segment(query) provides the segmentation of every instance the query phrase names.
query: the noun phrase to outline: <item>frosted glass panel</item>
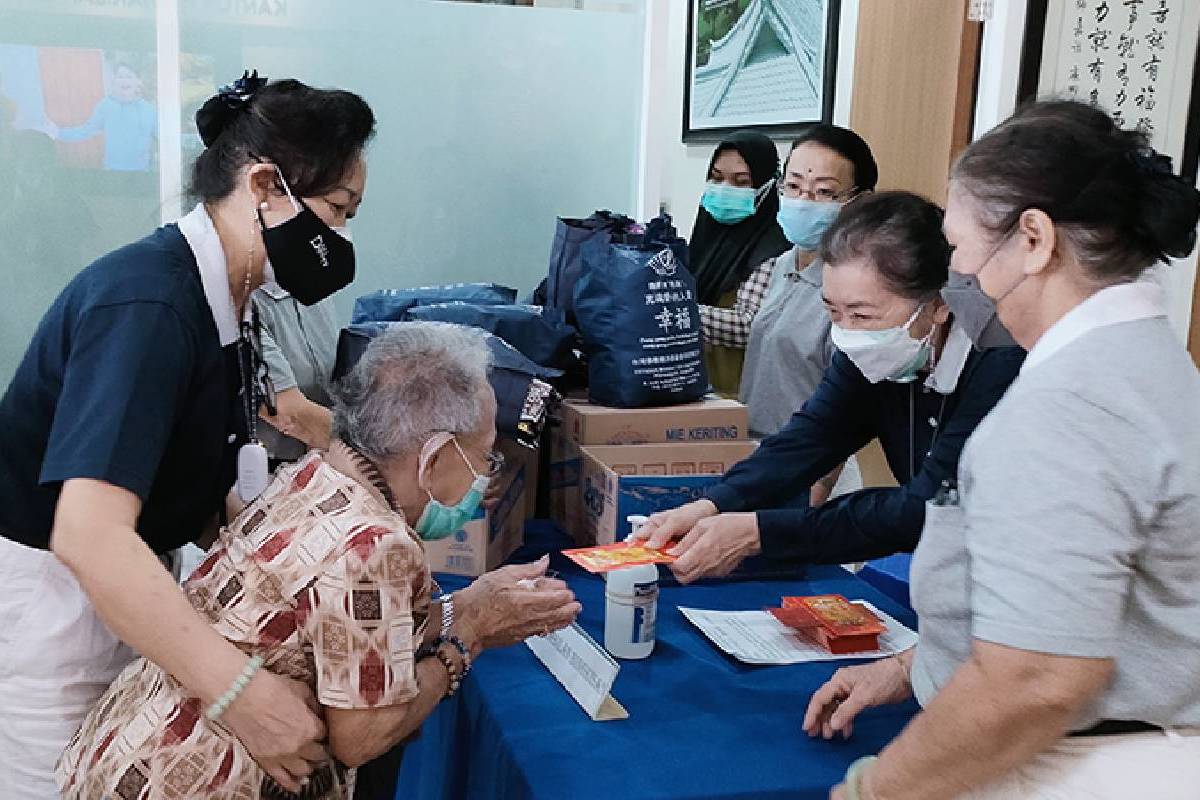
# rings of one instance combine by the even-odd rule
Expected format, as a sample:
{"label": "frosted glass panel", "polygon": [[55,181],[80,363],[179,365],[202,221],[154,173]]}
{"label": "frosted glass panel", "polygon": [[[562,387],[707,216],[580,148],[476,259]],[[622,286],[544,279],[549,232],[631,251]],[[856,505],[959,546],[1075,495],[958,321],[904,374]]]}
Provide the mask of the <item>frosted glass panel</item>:
{"label": "frosted glass panel", "polygon": [[183,15],[182,53],[212,58],[219,82],[250,66],[273,78],[293,76],[317,85],[345,87],[363,94],[378,115],[378,134],[370,150],[366,203],[351,225],[360,264],[359,277],[338,299],[346,320],[354,296],[378,288],[464,280],[491,280],[528,290],[544,273],[556,214],[586,214],[597,207],[632,208],[642,45],[642,15],[409,0],[292,3],[289,23],[235,24]]}
{"label": "frosted glass panel", "polygon": [[152,231],[159,222],[159,183],[157,166],[155,60],[155,14],[152,2],[127,12],[89,11],[84,3],[46,1],[17,3],[0,0],[0,392],[6,386],[43,312],[70,278],[97,256]]}
{"label": "frosted glass panel", "polygon": [[315,85],[344,87],[363,94],[378,115],[378,135],[370,150],[367,199],[352,226],[360,263],[359,278],[338,299],[346,321],[355,295],[378,288],[463,280],[491,280],[530,290],[544,273],[556,215],[584,215],[602,206],[631,212],[634,201],[643,40],[642,2],[574,3],[583,9],[509,6],[424,0],[181,0],[156,7],[180,9],[178,53],[157,53],[155,2],[92,3],[75,0],[0,0],[0,208],[0,388],[7,383],[40,315],[73,274],[94,257],[151,231],[177,197],[160,197],[156,151],[145,169],[117,169],[135,164],[137,119],[118,126],[124,150],[105,161],[109,132],[60,143],[45,135],[84,124],[104,98],[129,89],[131,65],[139,97],[156,106],[156,69],[178,57],[178,97],[184,172],[200,146],[190,116],[210,93],[248,67],[274,78],[295,77]]}

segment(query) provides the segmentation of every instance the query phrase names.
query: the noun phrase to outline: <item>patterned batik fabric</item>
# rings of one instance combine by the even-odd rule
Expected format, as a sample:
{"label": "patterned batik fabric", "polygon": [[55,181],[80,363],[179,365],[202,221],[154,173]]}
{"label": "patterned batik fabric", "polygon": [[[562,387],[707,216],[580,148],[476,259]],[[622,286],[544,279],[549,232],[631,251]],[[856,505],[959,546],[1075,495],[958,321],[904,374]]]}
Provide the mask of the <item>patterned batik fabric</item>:
{"label": "patterned batik fabric", "polygon": [[[422,545],[403,520],[363,486],[332,468],[315,452],[297,464],[280,470],[267,490],[237,517],[183,587],[190,601],[220,634],[250,655],[261,654],[268,670],[309,684],[323,706],[364,710],[407,702],[418,694],[413,655],[424,633],[430,607],[431,579]],[[68,746],[58,768],[58,782],[65,799],[176,800],[186,798],[249,800],[290,796],[270,780],[228,728],[205,719],[202,703],[153,663],[140,658],[128,666],[103,695]],[[304,798],[349,798],[353,790],[353,771],[330,764],[311,782]]]}

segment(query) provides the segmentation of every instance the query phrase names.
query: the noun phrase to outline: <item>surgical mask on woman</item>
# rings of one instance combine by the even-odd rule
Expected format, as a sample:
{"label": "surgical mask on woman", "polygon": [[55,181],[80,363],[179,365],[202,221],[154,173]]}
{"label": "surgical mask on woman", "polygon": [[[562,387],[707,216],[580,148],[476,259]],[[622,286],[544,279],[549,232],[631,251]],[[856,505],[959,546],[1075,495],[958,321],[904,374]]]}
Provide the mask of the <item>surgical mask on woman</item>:
{"label": "surgical mask on woman", "polygon": [[452,506],[448,506],[438,501],[427,488],[429,500],[414,529],[423,541],[436,541],[447,537],[460,530],[475,517],[489,484],[489,477],[478,474],[471,465],[456,438],[448,434],[441,434],[429,440],[423,448],[419,468],[419,479],[426,475],[434,454],[448,441],[452,442],[474,477],[473,482],[461,500]]}
{"label": "surgical mask on woman", "polygon": [[835,202],[821,202],[800,197],[781,196],[777,219],[779,225],[789,242],[801,249],[809,251],[816,250],[824,234],[835,220],[844,204]]}
{"label": "surgical mask on woman", "polygon": [[708,183],[702,196],[701,203],[704,209],[719,223],[730,225],[744,221],[755,213],[759,200],[772,185],[772,180],[759,189],[748,187],[738,187],[722,183]]}
{"label": "surgical mask on woman", "polygon": [[282,185],[298,215],[283,223],[267,228],[260,210],[258,214],[271,274],[275,282],[304,305],[312,305],[330,296],[351,282],[355,274],[355,255],[353,246],[348,236],[332,228],[319,218],[303,200],[294,197],[282,173],[277,167]]}
{"label": "surgical mask on woman", "polygon": [[951,271],[947,285],[940,293],[957,322],[977,348],[984,349],[1015,346],[1016,342],[998,318],[996,302],[983,291],[976,275],[965,275]]}
{"label": "surgical mask on woman", "polygon": [[903,326],[879,330],[853,330],[844,328],[836,324],[832,325],[831,336],[834,345],[850,359],[870,383],[874,384],[886,380],[901,383],[909,383],[916,379],[920,370],[928,364],[932,356],[932,329],[923,339],[914,339],[908,330],[926,305],[922,302]]}

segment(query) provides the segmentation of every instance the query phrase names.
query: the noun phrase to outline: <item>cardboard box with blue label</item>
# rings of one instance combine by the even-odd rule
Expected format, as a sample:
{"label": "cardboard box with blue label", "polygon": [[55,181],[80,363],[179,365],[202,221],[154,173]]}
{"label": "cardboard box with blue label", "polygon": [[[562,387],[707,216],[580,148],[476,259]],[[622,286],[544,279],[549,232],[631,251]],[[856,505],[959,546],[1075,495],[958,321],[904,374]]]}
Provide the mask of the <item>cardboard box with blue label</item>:
{"label": "cardboard box with blue label", "polygon": [[584,399],[569,398],[558,411],[558,424],[549,438],[548,502],[551,518],[583,545],[589,543],[580,515],[581,446],[668,443],[706,443],[745,440],[748,436],[748,413],[746,407],[737,401],[712,397],[682,405],[653,408],[613,408],[591,404]]}
{"label": "cardboard box with blue label", "polygon": [[705,489],[715,483],[730,467],[749,456],[758,444],[752,441],[581,447],[580,530],[576,538],[591,544],[608,544],[625,538],[631,531],[627,518],[631,515],[647,515],[679,506],[703,496]]}
{"label": "cardboard box with blue label", "polygon": [[479,510],[473,520],[453,535],[440,540],[426,543],[426,552],[431,571],[470,577],[476,577],[499,566],[524,542],[524,523],[532,514],[527,499],[536,484],[537,453],[508,440],[498,445],[505,458],[505,467],[496,480],[499,503],[489,511]]}

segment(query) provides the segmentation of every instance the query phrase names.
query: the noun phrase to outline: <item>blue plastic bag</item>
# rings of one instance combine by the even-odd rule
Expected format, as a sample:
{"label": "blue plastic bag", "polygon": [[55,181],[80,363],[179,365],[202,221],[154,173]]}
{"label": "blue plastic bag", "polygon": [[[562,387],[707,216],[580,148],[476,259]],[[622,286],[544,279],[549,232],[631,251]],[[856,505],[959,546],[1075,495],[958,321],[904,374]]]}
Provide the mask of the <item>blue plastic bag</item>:
{"label": "blue plastic bag", "polygon": [[557,369],[568,368],[575,359],[576,330],[563,320],[560,312],[526,305],[482,305],[471,303],[456,302],[414,307],[407,314],[406,319],[450,322],[480,328],[503,339],[535,363]]}
{"label": "blue plastic bag", "polygon": [[605,210],[599,210],[586,218],[558,218],[551,252],[547,277],[544,286],[544,298],[534,294],[547,309],[557,309],[569,324],[575,324],[574,301],[574,289],[582,269],[582,248],[589,242],[598,240],[608,242],[616,235],[622,235],[637,227],[634,219]]}
{"label": "blue plastic bag", "polygon": [[419,306],[457,301],[479,304],[510,304],[515,302],[517,293],[515,289],[491,283],[461,283],[441,286],[418,287],[406,289],[385,289],[357,297],[352,316],[352,324],[403,320],[410,309]]}
{"label": "blue plastic bag", "polygon": [[588,395],[592,403],[618,407],[666,406],[694,401],[705,395],[710,387],[703,357],[703,340],[694,280],[677,256],[673,243],[660,241],[628,245],[594,240],[583,248],[582,271],[575,289],[574,303],[588,364]]}

